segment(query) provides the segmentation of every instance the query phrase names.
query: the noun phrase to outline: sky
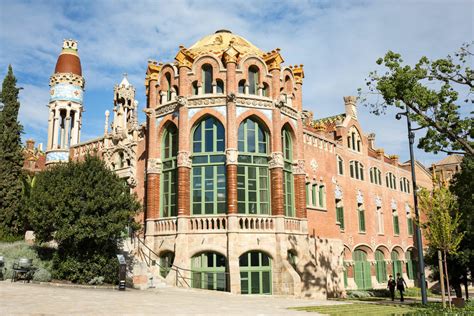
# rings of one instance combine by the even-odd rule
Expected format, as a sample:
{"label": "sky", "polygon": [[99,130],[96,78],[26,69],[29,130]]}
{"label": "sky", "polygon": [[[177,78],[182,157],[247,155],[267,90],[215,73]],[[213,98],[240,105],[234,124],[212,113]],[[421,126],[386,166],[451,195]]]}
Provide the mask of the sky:
{"label": "sky", "polygon": [[[242,36],[264,51],[280,48],[286,65],[304,64],[303,107],[314,112],[315,119],[344,112],[343,96],[357,95],[357,89],[365,87],[365,81],[370,71],[377,69],[376,60],[390,50],[400,53],[407,64],[413,64],[423,55],[431,59],[442,58],[456,51],[462,44],[473,40],[474,1],[451,0],[377,1],[243,1],[140,1],[99,0],[93,1],[28,1],[0,0],[0,78],[5,76],[8,65],[12,65],[21,90],[20,95],[21,106],[19,118],[24,127],[23,140],[31,138],[46,145],[48,117],[49,81],[65,38],[77,39],[86,85],[81,141],[101,136],[104,128],[104,111],[113,109],[113,86],[121,81],[123,73],[127,73],[130,83],[135,86],[140,110],[145,108],[144,78],[148,59],[172,63],[180,44],[188,47],[201,38],[220,29],[227,29]],[[386,153],[400,155],[401,162],[409,159],[406,122],[394,120],[396,111],[389,111],[386,115],[374,116],[365,106],[358,106],[359,120],[366,134],[372,132],[376,133],[376,146],[384,148]],[[416,159],[428,166],[444,157],[415,149]],[[142,113],[139,121],[145,121]]]}

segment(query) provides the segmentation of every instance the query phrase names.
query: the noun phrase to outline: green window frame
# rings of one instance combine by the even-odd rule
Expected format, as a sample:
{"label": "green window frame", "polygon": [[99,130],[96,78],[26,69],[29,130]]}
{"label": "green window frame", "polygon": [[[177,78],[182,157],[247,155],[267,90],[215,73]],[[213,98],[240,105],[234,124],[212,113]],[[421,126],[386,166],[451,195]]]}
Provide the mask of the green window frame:
{"label": "green window frame", "polygon": [[202,120],[194,127],[193,134],[192,176],[191,182],[192,186],[191,199],[191,215],[205,215],[226,214],[226,188],[225,147],[225,131],[223,126],[215,117],[209,116]]}
{"label": "green window frame", "polygon": [[281,133],[282,141],[284,164],[283,172],[284,174],[283,185],[284,193],[284,202],[285,216],[290,217],[295,217],[294,198],[294,182],[292,166],[293,162],[293,156],[292,139],[290,133],[287,128],[283,128]]}
{"label": "green window frame", "polygon": [[337,158],[338,174],[340,175],[344,175],[344,162],[342,158],[338,155],[337,154]]}
{"label": "green window frame", "polygon": [[396,251],[392,251],[391,254],[392,265],[393,271],[393,275],[395,279],[397,277],[397,273],[400,273],[401,277],[403,274],[402,267],[402,263],[399,259],[399,255]]}
{"label": "green window frame", "polygon": [[263,126],[251,118],[247,118],[240,124],[238,132],[238,148],[239,154],[238,158],[237,177],[238,213],[243,214],[252,214],[269,215],[271,211],[270,204],[270,185],[268,164],[269,136]]}
{"label": "green window frame", "polygon": [[318,185],[316,184],[312,184],[311,191],[312,202],[311,203],[312,206],[317,206],[317,191]]}
{"label": "green window frame", "polygon": [[370,170],[370,182],[374,184],[380,185],[382,184],[381,177],[381,171],[376,167],[372,167]]}
{"label": "green window frame", "polygon": [[249,94],[255,95],[258,94],[259,75],[259,71],[258,67],[254,66],[250,66],[248,71],[249,85]]}
{"label": "green window frame", "polygon": [[172,89],[171,82],[171,77],[170,73],[166,73],[165,78],[166,78],[167,86],[167,101],[171,101],[171,93]]}
{"label": "green window frame", "polygon": [[384,254],[381,250],[377,249],[375,253],[376,267],[376,278],[378,283],[383,283],[387,281],[387,268]]}
{"label": "green window frame", "polygon": [[365,211],[363,207],[361,206],[359,206],[358,209],[358,213],[359,231],[360,233],[364,233],[366,232],[365,215]]}
{"label": "green window frame", "polygon": [[411,217],[407,217],[407,226],[408,234],[409,236],[413,236],[414,230],[413,223],[413,219]]}
{"label": "green window frame", "polygon": [[241,282],[241,294],[272,294],[272,269],[271,265],[272,261],[269,256],[262,252],[254,251],[245,253],[239,257],[240,274]]}
{"label": "green window frame", "polygon": [[417,274],[417,262],[418,261],[414,260],[413,250],[409,250],[405,253],[406,261],[406,267],[407,275],[408,279],[413,280],[414,280]]}
{"label": "green window frame", "polygon": [[392,213],[393,221],[393,225],[394,235],[397,236],[400,234],[399,217],[397,212],[395,211],[397,210],[393,210]]}
{"label": "green window frame", "polygon": [[336,224],[338,224],[339,225],[341,230],[344,230],[345,226],[344,225],[344,208],[341,202],[341,201],[336,199]]}
{"label": "green window frame", "polygon": [[196,288],[223,291],[228,291],[226,269],[227,264],[225,256],[214,252],[205,252],[192,257],[191,267],[192,273],[191,287]]}
{"label": "green window frame", "polygon": [[203,94],[209,94],[213,93],[213,89],[212,85],[213,81],[213,68],[210,64],[206,64],[202,66],[202,88]]}
{"label": "green window frame", "polygon": [[323,185],[319,185],[318,192],[319,193],[318,198],[318,206],[321,208],[325,208],[326,206],[326,193],[325,186]]}
{"label": "green window frame", "polygon": [[354,268],[354,280],[356,284],[358,289],[369,289],[372,287],[371,280],[371,269],[370,264],[367,260],[367,253],[359,249],[358,249],[353,252]]}
{"label": "green window frame", "polygon": [[350,174],[351,178],[357,179],[363,181],[364,179],[364,167],[359,161],[353,160],[354,161],[350,161]]}
{"label": "green window frame", "polygon": [[161,197],[160,206],[160,217],[168,217],[177,216],[177,163],[178,141],[178,130],[174,124],[170,124],[166,128],[163,134],[161,145],[162,173],[160,179],[160,193]]}
{"label": "green window frame", "polygon": [[311,185],[308,181],[305,185],[306,201],[306,206],[310,206],[311,205],[310,202],[311,186]]}

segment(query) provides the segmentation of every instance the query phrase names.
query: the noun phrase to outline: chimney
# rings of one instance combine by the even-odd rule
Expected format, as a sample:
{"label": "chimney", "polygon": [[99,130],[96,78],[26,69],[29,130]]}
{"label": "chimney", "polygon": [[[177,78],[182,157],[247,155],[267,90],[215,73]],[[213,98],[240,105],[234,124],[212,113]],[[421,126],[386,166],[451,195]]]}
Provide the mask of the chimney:
{"label": "chimney", "polygon": [[367,138],[368,139],[369,147],[369,148],[374,149],[375,149],[375,135],[376,137],[375,133],[370,133]]}
{"label": "chimney", "polygon": [[347,116],[351,116],[353,119],[357,120],[357,110],[356,105],[357,97],[355,96],[347,96],[342,99],[344,99],[345,107],[345,112]]}

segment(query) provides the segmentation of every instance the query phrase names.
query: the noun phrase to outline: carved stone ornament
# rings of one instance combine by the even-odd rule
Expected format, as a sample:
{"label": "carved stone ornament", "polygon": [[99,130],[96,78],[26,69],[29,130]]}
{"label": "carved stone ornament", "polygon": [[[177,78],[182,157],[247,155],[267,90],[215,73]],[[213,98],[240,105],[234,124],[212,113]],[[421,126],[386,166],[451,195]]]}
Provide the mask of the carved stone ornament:
{"label": "carved stone ornament", "polygon": [[390,248],[392,245],[392,243],[391,239],[388,239],[387,244]]}
{"label": "carved stone ornament", "polygon": [[406,248],[407,245],[406,240],[402,240],[402,247],[405,248]]}
{"label": "carved stone ornament", "polygon": [[161,159],[157,158],[149,158],[147,162],[147,174],[161,174],[162,172],[162,163]]}
{"label": "carved stone ornament", "polygon": [[409,204],[407,203],[405,203],[405,210],[408,217],[411,213],[411,208]]}
{"label": "carved stone ornament", "polygon": [[227,95],[227,101],[230,102],[234,102],[235,104],[236,99],[236,95],[235,93],[231,93]]}
{"label": "carved stone ornament", "polygon": [[318,168],[318,164],[316,160],[314,159],[312,159],[310,164],[311,168],[314,171],[312,172],[316,172],[316,171]]}
{"label": "carved stone ornament", "polygon": [[269,169],[278,168],[283,168],[284,166],[284,162],[283,153],[281,152],[274,152],[272,153],[271,154],[271,158],[269,162]]}
{"label": "carved stone ornament", "polygon": [[336,184],[334,192],[335,196],[335,198],[341,200],[343,196],[343,192],[340,186]]}
{"label": "carved stone ornament", "polygon": [[382,201],[381,197],[377,195],[375,198],[375,201],[376,207],[382,207]]}
{"label": "carved stone ornament", "polygon": [[178,106],[180,107],[182,106],[186,106],[187,104],[187,98],[182,96],[176,96],[176,99],[175,97]]}
{"label": "carved stone ornament", "polygon": [[305,161],[303,160],[297,160],[293,166],[292,167],[293,174],[297,174],[302,175],[300,174],[306,175],[304,165]]}
{"label": "carved stone ornament", "polygon": [[370,241],[372,248],[374,248],[375,250],[376,242],[375,238],[376,237],[372,236]]}
{"label": "carved stone ornament", "polygon": [[230,148],[226,150],[226,164],[237,164],[238,162],[238,153],[237,149],[231,148]]}
{"label": "carved stone ornament", "polygon": [[364,198],[363,193],[359,190],[357,190],[357,196],[356,194],[357,203],[359,204],[363,204],[364,202]]}
{"label": "carved stone ornament", "polygon": [[129,186],[133,188],[136,187],[137,183],[137,179],[136,181],[135,177],[132,176],[128,178],[127,182]]}
{"label": "carved stone ornament", "polygon": [[397,201],[396,203],[395,199],[392,198],[391,202],[391,206],[392,210],[398,209],[397,208]]}
{"label": "carved stone ornament", "polygon": [[190,158],[190,152],[188,151],[179,151],[177,157],[177,167],[184,167],[191,168],[192,166],[192,162]]}

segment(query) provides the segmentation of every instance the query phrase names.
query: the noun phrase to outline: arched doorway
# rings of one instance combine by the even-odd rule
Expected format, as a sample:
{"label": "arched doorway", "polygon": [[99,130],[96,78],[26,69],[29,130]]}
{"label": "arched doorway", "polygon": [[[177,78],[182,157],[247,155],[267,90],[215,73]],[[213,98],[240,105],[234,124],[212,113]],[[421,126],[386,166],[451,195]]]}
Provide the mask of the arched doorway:
{"label": "arched doorway", "polygon": [[249,251],[240,256],[239,260],[241,284],[241,294],[272,294],[272,281],[271,258],[263,252],[253,251]]}
{"label": "arched doorway", "polygon": [[367,260],[367,253],[362,250],[358,249],[353,252],[354,268],[354,278],[358,289],[368,289],[372,287],[371,280],[371,273],[370,264]]}
{"label": "arched doorway", "polygon": [[406,267],[407,275],[408,279],[413,280],[414,280],[417,274],[417,265],[414,253],[414,249],[410,249],[406,252],[405,256],[406,260]]}
{"label": "arched doorway", "polygon": [[393,270],[392,269],[394,278],[396,278],[397,277],[397,273],[400,273],[401,276],[403,272],[402,269],[402,263],[400,259],[399,260],[399,255],[397,251],[393,250],[391,253],[392,266]]}
{"label": "arched doorway", "polygon": [[377,249],[375,253],[376,267],[376,278],[378,283],[383,283],[387,281],[387,270],[384,253],[379,249]]}
{"label": "arched doorway", "polygon": [[227,264],[226,259],[223,255],[213,252],[204,252],[192,257],[192,287],[195,288],[223,291],[227,291],[227,287],[226,268]]}
{"label": "arched doorway", "polygon": [[170,271],[174,261],[174,253],[170,251],[166,251],[161,254],[159,258],[160,274],[163,278],[166,278]]}

